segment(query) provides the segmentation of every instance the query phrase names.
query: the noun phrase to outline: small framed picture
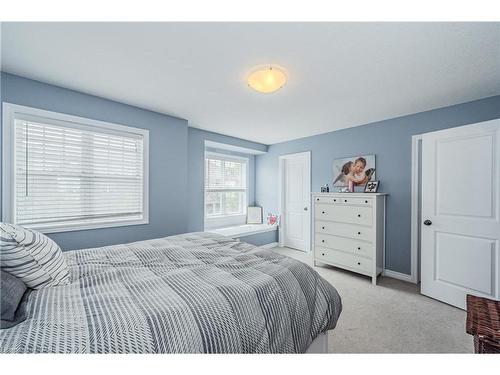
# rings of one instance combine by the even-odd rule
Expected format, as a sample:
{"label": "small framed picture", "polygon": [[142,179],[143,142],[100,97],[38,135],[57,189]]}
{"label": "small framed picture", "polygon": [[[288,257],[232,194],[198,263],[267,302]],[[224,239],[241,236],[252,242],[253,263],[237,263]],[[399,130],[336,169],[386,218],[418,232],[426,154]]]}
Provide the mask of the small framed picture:
{"label": "small framed picture", "polygon": [[247,210],[247,224],[262,224],[262,207],[248,207]]}
{"label": "small framed picture", "polygon": [[376,181],[368,181],[365,186],[364,191],[366,193],[376,193],[378,189],[379,185],[379,181],[378,180]]}

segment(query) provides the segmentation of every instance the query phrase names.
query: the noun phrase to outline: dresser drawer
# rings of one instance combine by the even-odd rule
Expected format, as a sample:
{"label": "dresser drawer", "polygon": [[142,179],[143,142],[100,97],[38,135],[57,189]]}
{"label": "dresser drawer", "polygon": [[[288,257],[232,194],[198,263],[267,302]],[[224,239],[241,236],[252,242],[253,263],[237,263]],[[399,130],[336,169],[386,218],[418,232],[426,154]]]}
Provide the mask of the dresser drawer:
{"label": "dresser drawer", "polygon": [[314,198],[314,203],[319,203],[334,204],[338,204],[342,202],[342,199],[336,196],[335,197],[329,196],[318,196]]}
{"label": "dresser drawer", "polygon": [[344,252],[317,246],[315,248],[315,257],[318,261],[328,263],[332,263],[340,267],[344,267],[364,273],[368,274],[372,273],[372,260],[350,254]]}
{"label": "dresser drawer", "polygon": [[349,224],[339,223],[328,221],[315,221],[315,232],[318,233],[329,234],[334,235],[367,241],[374,242],[374,237],[373,230],[368,227],[363,227]]}
{"label": "dresser drawer", "polygon": [[344,251],[352,254],[361,256],[373,259],[373,244],[366,242],[343,237],[336,236],[316,233],[315,238],[315,243],[317,246],[326,247],[331,249]]}
{"label": "dresser drawer", "polygon": [[372,226],[373,220],[372,207],[365,207],[346,205],[322,204],[315,204],[315,220],[326,220],[370,226]]}
{"label": "dresser drawer", "polygon": [[372,206],[372,197],[362,198],[357,198],[349,197],[349,193],[348,195],[347,192],[345,197],[333,196],[318,196],[314,197],[314,203],[338,204],[346,204],[364,206]]}
{"label": "dresser drawer", "polygon": [[372,199],[371,197],[363,198],[356,198],[350,197],[347,195],[346,197],[342,197],[337,200],[340,204],[358,205],[361,206],[372,206]]}

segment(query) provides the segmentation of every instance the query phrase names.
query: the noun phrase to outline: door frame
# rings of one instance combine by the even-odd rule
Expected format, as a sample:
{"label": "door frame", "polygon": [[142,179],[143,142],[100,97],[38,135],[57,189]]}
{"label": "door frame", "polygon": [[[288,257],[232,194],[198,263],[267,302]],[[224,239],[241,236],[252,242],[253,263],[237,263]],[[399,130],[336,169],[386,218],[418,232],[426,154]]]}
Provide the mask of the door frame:
{"label": "door frame", "polygon": [[284,238],[283,234],[286,227],[286,219],[284,219],[284,211],[286,207],[284,190],[285,186],[284,179],[284,171],[285,173],[284,164],[285,160],[293,157],[302,156],[306,156],[309,171],[306,174],[308,181],[307,185],[309,188],[307,193],[308,199],[307,221],[309,225],[307,226],[308,236],[308,248],[307,253],[311,253],[311,183],[312,179],[311,172],[312,174],[311,163],[311,151],[304,151],[304,152],[285,154],[279,156],[279,173],[278,208],[280,217],[279,234],[279,246],[284,246]]}
{"label": "door frame", "polygon": [[419,237],[420,221],[419,217],[421,209],[419,199],[421,191],[420,171],[421,165],[421,148],[423,134],[413,135],[412,138],[412,154],[411,161],[412,165],[411,170],[411,243],[410,247],[411,249],[411,277],[410,281],[413,283],[420,283],[420,276],[418,270],[418,266],[420,254],[420,241]]}

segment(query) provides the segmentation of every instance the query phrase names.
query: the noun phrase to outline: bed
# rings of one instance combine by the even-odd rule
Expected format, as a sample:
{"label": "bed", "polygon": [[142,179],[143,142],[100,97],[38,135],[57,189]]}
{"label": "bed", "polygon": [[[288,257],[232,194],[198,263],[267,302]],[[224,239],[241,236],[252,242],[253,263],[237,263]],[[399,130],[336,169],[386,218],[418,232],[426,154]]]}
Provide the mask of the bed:
{"label": "bed", "polygon": [[341,312],[341,300],[335,288],[323,279],[309,266],[275,252],[212,233],[190,233],[181,235],[92,249],[64,252],[70,270],[71,284],[30,291],[27,302],[28,318],[17,326],[0,331],[0,351],[5,353],[306,353],[314,340],[324,340],[326,332],[334,328]]}

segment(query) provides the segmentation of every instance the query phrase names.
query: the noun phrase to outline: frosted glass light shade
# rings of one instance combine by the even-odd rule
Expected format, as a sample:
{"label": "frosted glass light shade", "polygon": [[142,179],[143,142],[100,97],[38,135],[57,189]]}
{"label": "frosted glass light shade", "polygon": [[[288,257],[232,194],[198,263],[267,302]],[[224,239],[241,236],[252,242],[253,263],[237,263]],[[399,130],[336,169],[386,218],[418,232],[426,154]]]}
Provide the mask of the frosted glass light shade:
{"label": "frosted glass light shade", "polygon": [[283,87],[287,81],[285,73],[281,69],[274,67],[267,67],[269,68],[260,69],[250,74],[248,78],[248,85],[253,89],[259,92],[264,93],[271,93],[276,91]]}

